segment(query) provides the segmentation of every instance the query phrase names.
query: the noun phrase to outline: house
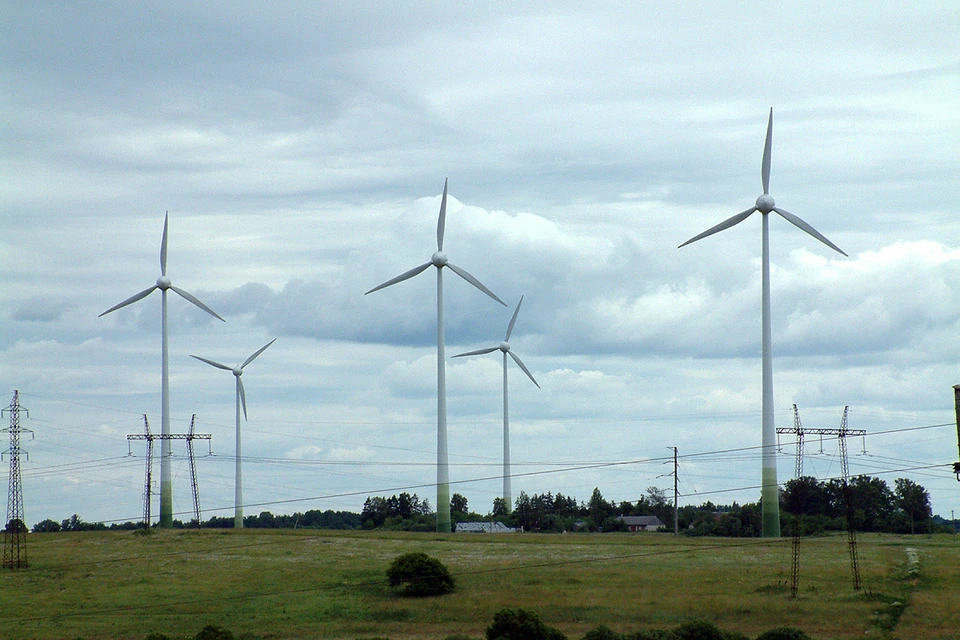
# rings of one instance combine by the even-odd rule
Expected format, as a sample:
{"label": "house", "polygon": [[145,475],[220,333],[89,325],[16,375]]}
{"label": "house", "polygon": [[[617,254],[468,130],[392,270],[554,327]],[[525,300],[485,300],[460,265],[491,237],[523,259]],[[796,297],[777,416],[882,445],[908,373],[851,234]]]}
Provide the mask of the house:
{"label": "house", "polygon": [[492,522],[464,522],[456,523],[455,532],[458,533],[515,533],[517,529],[508,527],[500,522],[494,521]]}
{"label": "house", "polygon": [[617,518],[624,522],[630,532],[651,531],[655,531],[662,527],[667,526],[657,516],[621,516]]}

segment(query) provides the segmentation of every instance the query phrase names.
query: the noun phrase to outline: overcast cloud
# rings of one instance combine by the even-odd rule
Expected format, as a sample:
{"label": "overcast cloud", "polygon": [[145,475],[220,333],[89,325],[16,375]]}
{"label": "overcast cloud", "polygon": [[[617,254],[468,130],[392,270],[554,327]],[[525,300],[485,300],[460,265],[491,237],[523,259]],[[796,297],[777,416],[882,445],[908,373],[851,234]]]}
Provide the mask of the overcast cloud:
{"label": "overcast cloud", "polygon": [[[366,497],[410,488],[434,503],[436,436],[435,284],[432,272],[364,297],[364,291],[428,259],[436,247],[436,221],[444,179],[451,181],[444,251],[510,305],[504,309],[448,271],[445,287],[447,354],[498,344],[520,295],[525,298],[511,342],[543,389],[511,369],[514,492],[560,491],[586,501],[596,485],[612,500],[636,500],[649,485],[671,486],[668,447],[679,446],[681,503],[757,501],[760,470],[760,217],[678,250],[683,241],[753,204],[760,191],[760,163],[768,111],[775,108],[771,194],[850,254],[844,258],[777,216],[770,221],[777,426],[792,426],[795,402],[806,427],[837,427],[846,404],[852,426],[872,434],[850,447],[852,472],[914,479],[930,489],[937,514],[958,510],[952,385],[960,382],[960,188],[960,47],[957,3],[813,3],[605,4],[579,9],[555,2],[453,6],[449,3],[39,3],[2,0],[0,235],[0,378],[6,402],[18,388],[36,438],[24,440],[24,499],[27,523],[79,513],[86,520],[135,520],[142,513],[143,447],[127,449],[126,436],[160,424],[160,302],[156,295],[101,319],[97,314],[155,282],[164,211],[170,211],[169,276],[225,317],[223,324],[176,297],[170,298],[172,429],[183,432],[196,413],[198,432],[213,434],[212,456],[197,459],[203,514],[230,515],[233,495],[233,378],[188,357],[192,353],[233,365],[276,336],[279,340],[244,372],[250,421],[244,423],[246,513],[360,508]],[[500,487],[500,359],[494,355],[448,361],[451,479],[476,511],[487,512]],[[824,478],[839,474],[836,440],[808,449],[807,471]],[[191,505],[185,452],[176,450],[175,509],[188,518]],[[778,475],[783,482],[793,475],[793,444],[785,442]],[[583,469],[584,465],[629,460],[635,464]]]}

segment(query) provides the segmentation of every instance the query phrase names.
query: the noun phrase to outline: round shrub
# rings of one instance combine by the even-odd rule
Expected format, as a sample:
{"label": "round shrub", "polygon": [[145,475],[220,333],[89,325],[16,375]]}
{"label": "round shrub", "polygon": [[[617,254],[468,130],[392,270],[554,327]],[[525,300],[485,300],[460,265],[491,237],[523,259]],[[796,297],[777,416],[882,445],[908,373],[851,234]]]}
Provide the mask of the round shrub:
{"label": "round shrub", "polygon": [[515,610],[503,609],[494,615],[493,623],[486,630],[487,640],[566,640],[566,636],[558,630],[548,626],[541,621],[535,612],[519,609]]}
{"label": "round shrub", "polygon": [[673,631],[675,637],[679,640],[747,640],[745,636],[736,632],[724,631],[711,622],[705,621],[693,621],[681,625]]}
{"label": "round shrub", "polygon": [[415,552],[399,556],[393,561],[387,571],[388,584],[405,595],[418,597],[442,595],[453,591],[455,584],[454,578],[443,564],[438,560],[420,552]]}
{"label": "round shrub", "polygon": [[195,635],[195,640],[233,640],[234,638],[233,633],[227,630],[222,629],[214,625],[208,625]]}
{"label": "round shrub", "polygon": [[801,630],[796,628],[788,627],[780,627],[765,632],[758,636],[756,640],[811,640],[810,636]]}
{"label": "round shrub", "polygon": [[582,640],[624,640],[625,636],[614,631],[604,625],[598,627],[589,631],[583,636]]}

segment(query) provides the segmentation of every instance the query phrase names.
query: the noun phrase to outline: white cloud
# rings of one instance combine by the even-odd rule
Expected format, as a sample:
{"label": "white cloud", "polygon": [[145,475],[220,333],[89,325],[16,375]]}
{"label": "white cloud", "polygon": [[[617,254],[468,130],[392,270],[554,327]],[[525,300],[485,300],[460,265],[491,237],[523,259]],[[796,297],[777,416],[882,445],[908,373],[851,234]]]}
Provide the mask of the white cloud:
{"label": "white cloud", "polygon": [[[125,433],[140,432],[143,412],[159,423],[160,302],[156,295],[102,319],[97,314],[156,281],[163,211],[170,210],[169,270],[173,280],[228,318],[220,324],[175,296],[169,301],[174,427],[184,428],[193,412],[214,438],[215,456],[198,460],[204,499],[211,508],[232,506],[233,393],[229,383],[189,358],[190,352],[234,362],[276,336],[279,340],[249,371],[245,453],[262,461],[245,466],[253,499],[325,496],[431,482],[435,455],[435,271],[364,297],[363,292],[431,257],[443,178],[451,179],[445,251],[510,305],[503,308],[448,271],[444,274],[447,354],[497,343],[521,294],[525,302],[511,341],[544,389],[510,370],[516,458],[534,462],[655,457],[670,445],[698,451],[759,445],[759,218],[680,250],[679,243],[750,205],[760,191],[759,168],[767,110],[775,107],[772,190],[781,205],[801,216],[851,255],[844,259],[778,218],[771,225],[775,389],[779,422],[789,424],[791,403],[832,423],[845,403],[874,430],[952,421],[950,387],[960,353],[956,189],[958,133],[955,7],[950,3],[818,8],[799,2],[773,10],[761,4],[576,8],[552,3],[511,8],[341,5],[335,13],[305,6],[196,5],[81,7],[12,6],[1,29],[8,57],[3,74],[15,91],[0,107],[9,135],[2,153],[1,380],[22,392],[37,427],[30,458],[39,471],[36,520],[79,512],[86,519],[137,518],[143,459],[126,459]],[[492,356],[448,362],[451,455],[461,463],[496,464],[500,443],[500,360]],[[523,487],[586,496],[607,482],[617,500],[637,494],[615,471],[524,477]],[[759,462],[745,461],[735,474],[703,462],[689,465],[696,490],[755,485]],[[79,481],[62,500],[56,464],[116,457],[124,464],[68,473]],[[311,468],[308,483],[299,464],[321,455],[344,462],[378,459],[380,467]],[[922,461],[948,460],[957,450],[941,437],[910,450]],[[926,481],[942,514],[954,503],[952,474]],[[630,471],[636,488],[658,483],[659,464]],[[905,444],[888,434],[869,443],[872,450],[895,454]],[[498,489],[492,481],[463,487],[485,504]],[[759,34],[776,34],[776,47],[742,46]],[[322,504],[358,510],[362,498],[325,499]],[[458,478],[478,477],[490,470],[454,466]],[[107,507],[98,499],[106,486],[118,500]]]}

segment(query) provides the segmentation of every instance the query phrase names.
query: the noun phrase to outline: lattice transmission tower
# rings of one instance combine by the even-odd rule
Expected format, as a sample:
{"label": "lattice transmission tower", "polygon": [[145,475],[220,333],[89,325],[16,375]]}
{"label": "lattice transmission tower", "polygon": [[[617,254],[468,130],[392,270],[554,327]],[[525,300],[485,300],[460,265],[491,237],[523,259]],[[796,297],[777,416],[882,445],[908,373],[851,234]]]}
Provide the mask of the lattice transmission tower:
{"label": "lattice transmission tower", "polygon": [[146,440],[145,475],[143,521],[143,528],[149,528],[151,523],[153,440],[186,440],[191,478],[194,516],[199,528],[201,521],[201,513],[199,503],[199,495],[193,443],[194,440],[207,440],[209,448],[212,434],[198,434],[194,433],[196,414],[192,415],[188,434],[153,434],[150,430],[147,416],[143,414],[144,434],[132,434],[127,436],[128,444],[135,440]]}
{"label": "lattice transmission tower", "polygon": [[[799,556],[803,515],[802,504],[796,504],[795,520],[793,525],[792,546],[791,581],[791,596],[796,597],[798,590],[799,568]],[[794,403],[794,430],[796,434],[796,462],[795,477],[799,482],[803,475],[803,452],[804,434],[797,405]]]}
{"label": "lattice transmission tower", "polygon": [[[820,435],[822,452],[822,436],[836,435],[838,439],[841,459],[843,496],[846,515],[849,549],[854,590],[859,591],[862,585],[859,568],[855,516],[855,506],[852,499],[852,491],[849,485],[849,469],[846,438],[850,436],[865,437],[867,431],[859,429],[849,429],[847,423],[849,406],[844,407],[840,429],[805,429],[801,426],[797,405],[794,405],[795,422],[793,428],[776,428],[777,434],[797,434],[797,452],[796,473],[798,480],[801,476],[803,467],[803,435]],[[797,508],[798,514],[794,525],[791,588],[792,595],[796,596],[799,571],[799,534],[801,519],[799,514],[802,510],[802,503]]]}
{"label": "lattice transmission tower", "polygon": [[10,463],[7,517],[4,533],[3,567],[14,569],[28,567],[26,539],[27,528],[24,517],[20,464],[20,437],[22,432],[29,432],[32,438],[33,431],[20,427],[20,413],[22,409],[28,415],[27,410],[20,407],[18,390],[14,390],[11,404],[0,413],[9,412],[10,418],[10,428],[2,430],[10,434],[10,448],[0,456],[9,455]]}

